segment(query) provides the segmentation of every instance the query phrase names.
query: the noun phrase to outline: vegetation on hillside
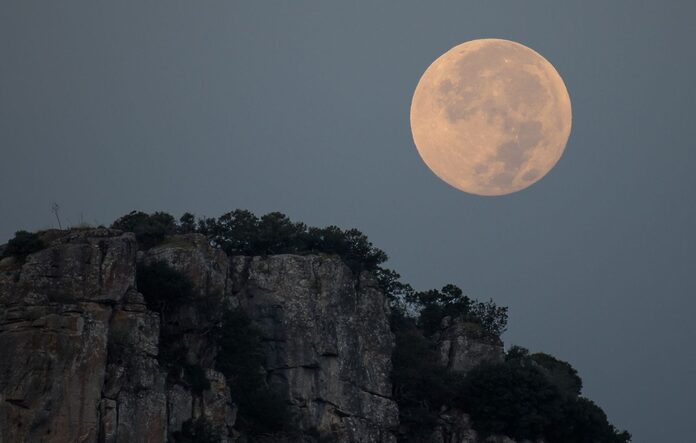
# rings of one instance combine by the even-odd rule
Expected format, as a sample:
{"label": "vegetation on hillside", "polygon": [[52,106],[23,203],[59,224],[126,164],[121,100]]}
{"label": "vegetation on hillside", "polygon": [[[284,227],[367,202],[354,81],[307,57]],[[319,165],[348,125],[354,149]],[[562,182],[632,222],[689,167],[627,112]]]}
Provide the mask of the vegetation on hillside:
{"label": "vegetation on hillside", "polygon": [[169,235],[180,233],[199,233],[207,236],[213,246],[220,248],[229,255],[253,255],[325,253],[339,255],[354,271],[374,270],[387,259],[387,254],[372,245],[364,234],[356,229],[344,230],[333,225],[324,228],[308,227],[303,223],[291,221],[285,214],[273,212],[258,217],[249,211],[239,209],[227,213],[217,218],[198,218],[187,212],[177,221],[171,215],[161,212],[150,214],[134,211],[116,220],[111,228],[134,232],[141,247],[146,249],[160,243]]}
{"label": "vegetation on hillside", "polygon": [[[481,302],[466,296],[460,288],[450,284],[438,289],[418,291],[400,280],[399,274],[381,266],[387,259],[386,254],[371,243],[363,233],[354,229],[344,230],[335,226],[318,228],[292,221],[282,213],[274,212],[258,217],[249,211],[235,210],[216,218],[197,218],[188,212],[178,220],[163,211],[150,214],[134,211],[116,220],[111,227],[135,233],[140,247],[146,249],[158,245],[174,234],[198,233],[206,236],[211,244],[229,255],[307,254],[314,253],[339,255],[355,272],[372,271],[391,304],[391,325],[396,344],[392,358],[393,395],[399,406],[401,423],[414,436],[433,428],[443,407],[465,411],[473,420],[474,428],[484,435],[503,434],[519,440],[541,438],[550,443],[625,443],[630,441],[630,433],[618,431],[608,420],[601,408],[581,395],[582,381],[571,364],[544,353],[531,354],[524,348],[512,346],[501,363],[481,365],[464,375],[448,370],[438,363],[437,336],[445,317],[457,318],[484,339],[497,340],[506,329],[508,318],[507,308],[498,306],[492,301]],[[261,335],[242,310],[213,310],[209,313],[216,318],[212,333],[217,349],[216,369],[225,375],[233,397],[239,406],[238,424],[249,435],[292,433],[293,429],[287,403],[269,387],[264,374]],[[137,284],[149,308],[160,313],[163,318],[192,296],[192,284],[185,276],[162,261],[138,266]],[[161,336],[160,362],[172,378],[199,393],[210,387],[204,371],[196,362],[190,362],[178,336]],[[23,261],[27,255],[46,247],[39,235],[20,230],[5,247],[2,256],[14,256]],[[213,441],[217,433],[201,420],[188,422],[175,437],[176,442]]]}
{"label": "vegetation on hillside", "polygon": [[[438,363],[435,338],[445,317],[457,318],[472,326],[481,336],[496,339],[505,331],[508,319],[507,308],[498,306],[492,301],[481,302],[464,295],[460,288],[450,284],[438,289],[419,291],[400,281],[399,273],[379,266],[388,259],[384,252],[374,247],[364,234],[354,229],[344,230],[334,226],[316,228],[292,221],[283,214],[276,212],[259,217],[246,210],[235,210],[216,218],[197,219],[188,212],[178,220],[165,213],[146,214],[134,212],[119,219],[112,227],[134,231],[140,243],[147,247],[162,241],[170,234],[195,232],[207,236],[211,244],[231,255],[249,255],[325,253],[338,255],[355,271],[373,271],[392,307],[391,323],[395,338],[392,379],[395,399],[399,405],[401,422],[415,434],[434,425],[442,407],[457,408],[471,415],[475,428],[484,434],[505,434],[517,439],[545,438],[548,442],[581,443],[589,442],[622,443],[630,441],[630,434],[615,430],[599,407],[581,395],[582,381],[571,365],[546,354],[530,354],[523,348],[511,347],[503,363],[482,365],[464,376],[446,369]],[[240,310],[225,313],[218,332],[219,348],[218,369],[228,377],[231,389],[240,403],[240,421],[252,432],[288,430],[290,420],[283,402],[268,389],[259,370],[263,360],[260,350],[260,336]]]}
{"label": "vegetation on hillside", "polygon": [[[228,309],[217,306],[213,309],[205,309],[207,321],[214,325],[209,334],[217,350],[216,367],[226,378],[232,396],[239,409],[237,417],[237,426],[251,437],[263,434],[286,434],[294,430],[287,402],[270,388],[266,382],[263,370],[264,359],[261,335],[244,312],[238,309]],[[179,334],[168,332],[166,325],[167,317],[193,298],[193,286],[188,277],[163,261],[155,261],[150,263],[139,264],[137,270],[137,287],[144,297],[148,308],[159,313],[162,323],[160,330],[160,350],[158,358],[161,367],[166,370],[170,382],[183,384],[189,387],[193,393],[200,394],[210,388],[210,382],[199,362],[190,360],[190,354]],[[188,421],[180,432],[175,435],[175,442],[219,441],[219,430],[211,429],[205,420]]]}
{"label": "vegetation on hillside", "polygon": [[530,354],[526,349],[514,346],[508,351],[504,362],[495,364],[482,364],[465,375],[447,370],[439,363],[436,338],[443,318],[447,316],[456,317],[478,326],[481,334],[492,338],[499,337],[507,325],[507,308],[498,306],[491,301],[481,303],[463,295],[462,290],[453,285],[447,285],[440,290],[416,292],[409,285],[401,283],[397,272],[381,269],[377,275],[384,291],[391,300],[393,305],[391,323],[396,345],[392,358],[393,368],[392,379],[395,399],[399,405],[401,422],[413,436],[435,424],[442,407],[459,409],[470,415],[476,430],[486,435],[506,435],[519,440],[534,440],[542,438],[551,443],[625,443],[630,441],[630,433],[620,432],[609,423],[605,414],[596,404],[581,396],[582,382],[576,371],[570,364],[543,353]]}
{"label": "vegetation on hillside", "polygon": [[507,353],[505,362],[496,364],[484,364],[474,369],[464,378],[454,403],[470,414],[477,430],[485,433],[509,435],[517,439],[532,439],[543,438],[548,442],[577,443],[624,443],[630,441],[630,434],[625,431],[620,432],[610,423],[600,407],[580,395],[581,381],[572,365],[545,354],[529,354],[517,348]]}

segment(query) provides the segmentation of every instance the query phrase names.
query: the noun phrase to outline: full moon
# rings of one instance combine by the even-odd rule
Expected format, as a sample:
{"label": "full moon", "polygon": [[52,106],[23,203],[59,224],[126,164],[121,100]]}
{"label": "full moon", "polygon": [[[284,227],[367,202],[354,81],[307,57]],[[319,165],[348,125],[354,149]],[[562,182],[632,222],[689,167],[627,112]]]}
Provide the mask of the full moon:
{"label": "full moon", "polygon": [[546,59],[532,49],[512,41],[497,39],[481,39],[467,42],[454,47],[434,61],[423,74],[413,95],[410,114],[411,129],[416,147],[425,164],[441,179],[457,189],[473,194],[488,196],[504,195],[524,189],[543,178],[555,165],[563,153],[571,130],[572,116],[570,98],[564,83],[557,71]]}

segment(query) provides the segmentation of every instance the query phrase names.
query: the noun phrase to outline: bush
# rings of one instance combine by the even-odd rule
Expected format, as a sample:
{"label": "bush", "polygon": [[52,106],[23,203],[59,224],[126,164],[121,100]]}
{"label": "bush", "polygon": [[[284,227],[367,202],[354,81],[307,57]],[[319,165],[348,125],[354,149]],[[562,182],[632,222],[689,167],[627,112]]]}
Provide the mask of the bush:
{"label": "bush", "polygon": [[307,242],[310,249],[320,252],[339,255],[354,272],[358,272],[364,270],[374,270],[382,263],[387,260],[387,256],[382,250],[375,248],[365,235],[356,229],[342,230],[335,226],[331,226],[324,228],[310,228],[307,234]]}
{"label": "bush", "polygon": [[180,218],[178,227],[176,232],[183,234],[192,233],[196,232],[197,228],[195,216],[193,214],[186,212]]}
{"label": "bush", "polygon": [[[471,416],[474,428],[484,436],[496,434],[507,435],[518,440],[533,440],[541,438],[552,443],[626,443],[630,441],[630,433],[618,431],[610,424],[601,408],[579,395],[583,382],[570,364],[543,353],[530,354],[525,348],[514,346],[507,352],[505,362],[494,364],[486,363],[470,371],[466,376],[448,371],[440,364],[435,339],[423,332],[422,323],[400,310],[392,310],[391,326],[396,340],[392,358],[393,368],[392,372],[393,396],[399,407],[400,420],[411,436],[425,440],[435,425],[442,407],[455,408],[465,411]],[[441,300],[448,297],[455,300],[459,297],[458,291],[448,290],[430,292],[427,297]]]}
{"label": "bush", "polygon": [[156,212],[150,215],[143,212],[134,211],[116,220],[111,226],[111,228],[134,233],[139,244],[143,249],[148,249],[160,243],[169,235],[176,233],[178,228],[173,216],[163,212]]}
{"label": "bush", "polygon": [[138,290],[143,294],[149,309],[164,315],[170,306],[176,305],[182,301],[193,297],[193,287],[188,277],[170,266],[166,261],[155,261],[148,264],[138,264],[136,274],[136,282]]}
{"label": "bush", "polygon": [[457,318],[480,325],[483,332],[488,335],[498,337],[506,330],[508,317],[507,307],[500,307],[491,301],[481,302],[472,299],[464,295],[461,289],[454,285],[448,284],[441,289],[415,292],[406,296],[407,302],[411,304],[413,310],[419,311],[418,324],[428,336],[439,330],[442,319],[446,316]]}
{"label": "bush", "polygon": [[568,363],[560,360],[548,354],[542,353],[535,353],[530,356],[530,359],[543,368],[548,378],[564,395],[576,397],[580,395],[582,388],[582,380],[578,375],[577,370]]}
{"label": "bush", "polygon": [[557,388],[536,368],[514,364],[509,363],[479,366],[468,373],[459,396],[461,407],[471,415],[475,429],[486,434],[498,434],[507,435],[515,439],[528,439],[533,440],[543,437],[545,433],[558,418],[558,410],[562,403],[561,395]]}
{"label": "bush", "polygon": [[[193,298],[193,285],[187,276],[173,268],[166,261],[155,261],[148,264],[139,264],[136,273],[136,282],[138,289],[144,296],[148,309],[158,312],[163,323],[166,318],[167,313],[182,303]],[[165,334],[165,329],[162,324],[160,328],[160,348],[158,359],[160,366],[167,370],[168,377],[172,380],[185,382],[191,389],[193,393],[199,394],[206,390],[210,389],[210,383],[206,376],[204,369],[200,365],[189,362],[187,349],[180,342],[180,336]]]}
{"label": "bush", "polygon": [[565,400],[560,410],[560,418],[547,433],[547,439],[552,442],[575,443],[593,443],[597,442],[608,443],[627,443],[631,441],[631,435],[625,431],[619,432],[614,426],[609,423],[605,413],[594,402],[582,397]]}
{"label": "bush", "polygon": [[458,397],[461,407],[471,415],[475,429],[487,434],[504,434],[519,440],[542,438],[551,442],[576,443],[625,443],[630,441],[630,433],[618,431],[609,423],[605,414],[596,404],[578,395],[582,383],[575,370],[567,363],[556,359],[546,354],[534,354],[530,356],[523,348],[513,347],[514,355],[507,359],[505,363],[479,366],[467,374]]}
{"label": "bush", "polygon": [[392,356],[392,363],[393,367],[391,377],[393,388],[393,396],[398,404],[401,423],[413,430],[431,428],[436,422],[438,412],[441,406],[452,406],[454,397],[462,378],[457,374],[449,371],[439,363],[439,358],[434,345],[417,327],[413,319],[403,315],[396,310],[392,314],[392,328],[395,339],[395,345]]}
{"label": "bush", "polygon": [[405,298],[411,296],[414,292],[412,286],[400,281],[401,275],[392,270],[381,267],[377,267],[375,270],[375,276],[378,282],[380,288],[390,301],[398,301],[400,306],[405,300]]}
{"label": "bush", "polygon": [[388,258],[386,254],[372,245],[364,234],[355,229],[343,230],[335,226],[323,228],[309,228],[303,223],[294,223],[283,213],[273,212],[259,218],[247,210],[234,210],[216,219],[207,219],[199,220],[198,231],[208,236],[214,244],[230,255],[262,255],[292,253],[323,253],[339,255],[354,271],[373,270]]}
{"label": "bush", "polygon": [[582,386],[582,381],[578,374],[576,369],[566,362],[544,353],[538,353],[530,354],[528,350],[519,346],[513,346],[507,351],[505,361],[520,365],[533,366],[541,370],[548,379],[552,383],[558,388],[561,393],[567,396],[576,397],[581,394]]}
{"label": "bush", "polygon": [[21,230],[16,232],[14,237],[7,244],[3,253],[3,257],[13,256],[17,258],[21,261],[24,261],[28,255],[41,250],[46,247],[45,243],[41,239],[38,234]]}
{"label": "bush", "polygon": [[257,244],[257,234],[259,221],[257,217],[249,211],[243,210],[235,210],[220,216],[217,220],[210,218],[199,221],[199,231],[209,237],[213,243],[220,248],[228,255],[252,255],[256,252]]}
{"label": "bush", "polygon": [[354,272],[365,270],[374,270],[387,259],[386,254],[372,245],[364,234],[355,229],[343,230],[335,226],[323,228],[308,228],[304,223],[292,222],[286,215],[279,212],[271,212],[259,218],[250,211],[237,209],[229,212],[217,218],[204,218],[196,220],[195,216],[188,212],[183,214],[178,223],[171,215],[161,212],[150,214],[134,211],[118,219],[112,224],[112,228],[135,233],[141,248],[147,249],[160,243],[169,235],[177,233],[199,233],[208,237],[212,245],[221,249],[228,255],[257,255],[323,253],[339,255]]}

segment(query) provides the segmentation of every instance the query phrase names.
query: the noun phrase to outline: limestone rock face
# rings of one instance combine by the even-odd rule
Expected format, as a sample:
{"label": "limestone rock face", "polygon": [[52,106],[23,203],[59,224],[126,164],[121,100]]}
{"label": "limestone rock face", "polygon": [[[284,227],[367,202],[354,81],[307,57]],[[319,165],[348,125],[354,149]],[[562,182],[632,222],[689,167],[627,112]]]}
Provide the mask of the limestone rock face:
{"label": "limestone rock face", "polygon": [[496,363],[504,361],[504,349],[502,341],[497,337],[492,337],[483,333],[478,325],[466,322],[459,318],[444,317],[441,326],[441,330],[435,338],[437,343],[441,363],[450,370],[465,373],[484,362]]}
{"label": "limestone rock face", "polygon": [[[246,441],[234,428],[237,410],[224,376],[215,370],[216,349],[210,335],[219,306],[242,307],[264,334],[267,380],[285,395],[297,417],[303,441],[368,442],[395,442],[394,432],[398,427],[398,409],[391,397],[390,371],[393,343],[385,300],[370,273],[354,274],[338,257],[288,255],[228,258],[199,235],[174,236],[155,248],[139,252],[133,234],[105,229],[50,231],[47,248],[28,256],[24,262],[9,257],[0,261],[0,442],[163,443],[170,440],[185,422],[203,417],[222,433],[221,442]],[[136,263],[148,264],[161,259],[190,278],[194,288],[192,297],[163,315],[149,310],[136,285]],[[161,351],[172,343],[184,345],[187,364],[198,366],[211,386],[198,392],[179,374],[172,374],[162,359]]]}
{"label": "limestone rock face", "polygon": [[4,259],[0,266],[0,402],[0,442],[85,442],[98,441],[101,410],[108,416],[114,404],[101,402],[108,357],[108,340],[111,319],[127,292],[134,286],[136,242],[133,235],[101,229],[97,230],[72,232],[53,241],[49,247],[27,257],[26,262],[22,264],[11,258]]}
{"label": "limestone rock face", "polygon": [[318,256],[277,255],[266,257],[233,257],[232,265],[233,288],[241,306],[263,333],[268,380],[287,396],[303,430],[334,442],[395,442],[393,431],[398,427],[398,409],[391,397],[390,371],[393,340],[388,321],[388,308],[372,277],[367,272],[357,276],[338,258]]}
{"label": "limestone rock face", "polygon": [[214,368],[215,348],[205,332],[210,329],[218,318],[223,306],[231,307],[236,306],[236,299],[230,296],[230,261],[223,252],[210,246],[206,238],[199,234],[174,235],[162,244],[140,254],[139,263],[150,264],[161,260],[188,277],[193,286],[192,298],[177,304],[169,309],[163,323],[163,335],[184,344],[189,354],[190,363],[197,363],[209,368]]}
{"label": "limestone rock face", "polygon": [[229,260],[223,252],[210,246],[205,236],[197,234],[171,236],[162,244],[140,254],[138,261],[146,265],[161,260],[188,277],[194,287],[191,300],[184,300],[172,306],[163,320],[160,334],[163,339],[184,347],[186,354],[185,359],[188,364],[198,366],[205,372],[210,388],[198,394],[174,380],[168,383],[166,401],[169,406],[168,435],[181,430],[183,422],[203,417],[221,433],[224,441],[231,440],[235,433],[233,429],[236,417],[236,409],[223,375],[214,370],[216,350],[209,333],[224,306],[236,306],[236,301],[230,297],[229,279],[230,265]]}
{"label": "limestone rock face", "polygon": [[[157,358],[160,324],[159,314],[145,310],[143,304],[138,303],[140,294],[131,294],[127,297],[129,301],[113,312],[109,332],[109,350],[104,388],[104,402],[108,405],[115,401],[117,419],[114,434],[111,440],[116,443],[122,443],[134,441],[153,442],[163,441],[167,431],[167,416],[165,386],[165,375],[161,372]],[[104,429],[108,427],[108,423],[102,421]]]}
{"label": "limestone rock face", "polygon": [[162,244],[149,249],[144,255],[144,261],[149,262],[160,260],[167,262],[170,266],[182,272],[189,277],[194,286],[195,297],[202,298],[213,296],[220,298],[228,294],[229,274],[229,260],[223,252],[210,246],[205,236],[198,234],[185,234],[170,237]]}

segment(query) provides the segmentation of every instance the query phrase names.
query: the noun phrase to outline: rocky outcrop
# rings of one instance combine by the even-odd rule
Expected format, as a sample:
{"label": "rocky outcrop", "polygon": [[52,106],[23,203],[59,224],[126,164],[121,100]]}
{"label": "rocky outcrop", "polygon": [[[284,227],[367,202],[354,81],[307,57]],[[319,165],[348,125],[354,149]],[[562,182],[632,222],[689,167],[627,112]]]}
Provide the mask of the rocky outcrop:
{"label": "rocky outcrop", "polygon": [[[463,374],[482,364],[489,363],[501,363],[504,359],[504,347],[500,338],[486,334],[478,324],[465,321],[461,318],[453,318],[448,316],[442,319],[439,331],[430,338],[438,352],[440,364],[449,370]],[[429,443],[515,443],[515,441],[503,436],[492,436],[482,437],[474,430],[469,415],[460,409],[443,407],[437,414],[435,422],[429,430],[419,429],[420,435],[407,432],[403,433],[401,440],[409,442],[418,443],[425,441]]]}
{"label": "rocky outcrop", "polygon": [[[46,233],[49,245],[46,249],[28,256],[23,264],[13,257],[0,261],[0,350],[0,442],[163,442],[187,420],[204,415],[224,429],[235,424],[232,403],[223,377],[212,369],[205,373],[212,387],[201,395],[192,394],[189,387],[170,383],[159,363],[160,316],[148,309],[142,296],[135,287],[137,245],[133,234],[104,229]],[[206,243],[188,242],[188,252],[177,256],[174,248],[162,253],[168,258],[194,273],[206,266],[226,265]],[[212,274],[192,274],[198,294],[217,291],[221,282]]]}
{"label": "rocky outcrop", "polygon": [[223,306],[234,307],[238,303],[230,295],[229,260],[223,252],[210,246],[206,238],[197,234],[171,236],[163,243],[139,254],[138,261],[143,264],[151,264],[158,261],[163,261],[187,277],[193,285],[193,292],[190,299],[177,302],[168,308],[166,317],[162,319],[160,335],[164,340],[177,346],[177,352],[184,352],[186,364],[202,368],[211,387],[199,393],[180,378],[171,377],[167,386],[168,420],[168,435],[181,430],[184,422],[202,417],[212,426],[219,431],[224,442],[231,439],[237,434],[233,429],[236,416],[236,408],[233,402],[224,376],[215,370],[216,345],[209,337]]}
{"label": "rocky outcrop", "polygon": [[123,443],[134,441],[162,442],[167,434],[167,418],[165,380],[165,374],[161,371],[157,360],[160,325],[159,314],[146,310],[141,295],[131,289],[124,299],[124,303],[114,311],[109,326],[109,351],[103,391],[102,407],[107,415],[102,418],[102,433],[104,442]]}
{"label": "rocky outcrop", "polygon": [[5,258],[0,264],[0,347],[2,354],[0,361],[0,442],[62,442],[97,441],[101,428],[101,417],[112,415],[119,403],[106,401],[102,394],[106,378],[110,331],[110,326],[126,295],[134,287],[136,242],[133,235],[106,230],[92,230],[87,232],[73,232],[54,240],[48,248],[28,256],[23,265],[13,258]]}
{"label": "rocky outcrop", "polygon": [[388,322],[388,307],[372,276],[366,272],[356,276],[338,257],[280,255],[265,257],[233,257],[232,262],[232,277],[234,292],[241,306],[261,330],[265,341],[267,380],[287,395],[302,430],[336,442],[395,442],[393,431],[398,427],[398,409],[391,397],[390,371],[393,341]]}
{"label": "rocky outcrop", "polygon": [[485,334],[477,323],[467,322],[460,318],[445,317],[442,321],[440,330],[434,338],[438,348],[441,363],[449,370],[464,373],[483,363],[498,363],[504,361],[504,346],[499,337]]}
{"label": "rocky outcrop", "polygon": [[[355,275],[338,257],[312,256],[227,257],[199,235],[174,236],[155,248],[139,253],[133,234],[105,229],[44,233],[48,248],[28,256],[24,262],[6,257],[0,264],[0,443],[17,442],[167,442],[188,421],[203,417],[221,433],[221,441],[245,440],[234,430],[236,407],[224,377],[215,370],[216,348],[209,335],[221,306],[242,307],[264,334],[267,382],[281,391],[293,409],[305,441],[370,442],[393,442],[398,422],[397,406],[391,399],[390,380],[392,341],[384,298],[369,273]],[[165,318],[148,308],[136,285],[136,266],[162,260],[191,278],[194,289],[191,298],[167,311]],[[201,392],[164,366],[160,355],[167,340],[183,345],[188,363],[201,368],[210,385]]]}

